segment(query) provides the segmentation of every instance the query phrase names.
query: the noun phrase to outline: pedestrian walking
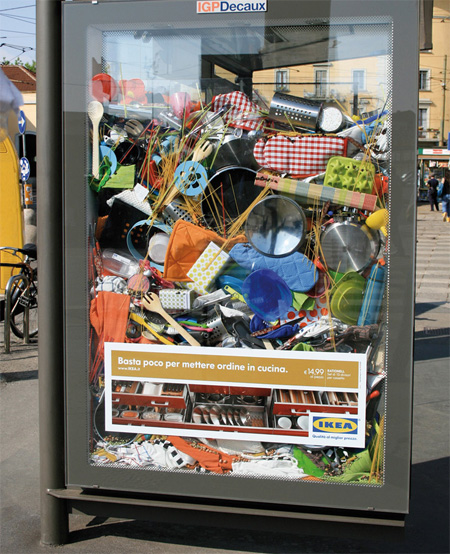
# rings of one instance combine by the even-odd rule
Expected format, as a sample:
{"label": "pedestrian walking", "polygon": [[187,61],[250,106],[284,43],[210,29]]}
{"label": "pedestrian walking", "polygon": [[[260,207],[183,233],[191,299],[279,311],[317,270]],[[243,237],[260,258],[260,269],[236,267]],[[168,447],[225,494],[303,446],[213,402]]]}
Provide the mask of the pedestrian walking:
{"label": "pedestrian walking", "polygon": [[439,211],[439,204],[437,198],[437,191],[439,184],[438,180],[435,178],[434,174],[430,174],[430,178],[427,182],[428,192],[428,198],[430,205],[431,211],[434,211],[434,207],[436,207],[436,211]]}
{"label": "pedestrian walking", "polygon": [[446,170],[443,178],[442,179],[442,202],[443,222],[450,222],[450,171]]}

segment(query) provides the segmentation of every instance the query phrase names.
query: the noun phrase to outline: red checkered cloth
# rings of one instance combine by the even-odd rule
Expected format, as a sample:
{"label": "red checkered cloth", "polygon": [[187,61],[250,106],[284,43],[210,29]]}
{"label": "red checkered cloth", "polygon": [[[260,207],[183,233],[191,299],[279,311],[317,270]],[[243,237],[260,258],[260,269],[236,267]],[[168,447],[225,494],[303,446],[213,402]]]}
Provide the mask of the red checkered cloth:
{"label": "red checkered cloth", "polygon": [[215,112],[227,105],[232,106],[222,117],[225,122],[231,126],[241,128],[247,130],[258,130],[263,124],[264,119],[260,115],[258,106],[253,102],[243,93],[239,91],[236,91],[231,93],[219,95],[213,98],[211,110]]}
{"label": "red checkered cloth", "polygon": [[347,138],[320,136],[304,136],[290,137],[283,135],[276,135],[267,139],[261,139],[255,144],[254,155],[260,166],[282,173],[303,177],[319,174],[326,170],[328,160],[333,156],[346,156]]}

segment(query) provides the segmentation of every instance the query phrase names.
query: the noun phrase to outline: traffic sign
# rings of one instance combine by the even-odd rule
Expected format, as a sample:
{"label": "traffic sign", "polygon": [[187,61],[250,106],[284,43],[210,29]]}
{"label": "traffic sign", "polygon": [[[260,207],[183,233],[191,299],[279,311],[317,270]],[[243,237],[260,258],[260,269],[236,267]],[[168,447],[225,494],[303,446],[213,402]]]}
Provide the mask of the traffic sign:
{"label": "traffic sign", "polygon": [[25,132],[26,128],[26,120],[24,112],[21,110],[20,109],[18,120],[18,126],[19,132],[22,136]]}
{"label": "traffic sign", "polygon": [[22,157],[19,164],[20,166],[20,173],[21,179],[24,183],[25,182],[29,179],[30,175],[30,171],[31,167],[30,168],[30,163],[26,157]]}

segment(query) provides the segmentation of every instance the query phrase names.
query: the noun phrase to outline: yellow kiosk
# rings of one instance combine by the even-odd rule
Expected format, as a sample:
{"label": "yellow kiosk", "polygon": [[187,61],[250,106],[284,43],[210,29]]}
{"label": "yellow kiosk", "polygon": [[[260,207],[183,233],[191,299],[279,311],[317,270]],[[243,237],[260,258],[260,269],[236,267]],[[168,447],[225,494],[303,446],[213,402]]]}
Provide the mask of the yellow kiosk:
{"label": "yellow kiosk", "polygon": [[[23,222],[21,204],[18,157],[17,153],[9,136],[0,143],[0,246],[10,246],[19,248],[23,248]],[[0,294],[4,293],[6,284],[11,274],[11,268],[4,267],[0,269]],[[7,253],[0,251],[0,262],[17,262],[17,259]]]}

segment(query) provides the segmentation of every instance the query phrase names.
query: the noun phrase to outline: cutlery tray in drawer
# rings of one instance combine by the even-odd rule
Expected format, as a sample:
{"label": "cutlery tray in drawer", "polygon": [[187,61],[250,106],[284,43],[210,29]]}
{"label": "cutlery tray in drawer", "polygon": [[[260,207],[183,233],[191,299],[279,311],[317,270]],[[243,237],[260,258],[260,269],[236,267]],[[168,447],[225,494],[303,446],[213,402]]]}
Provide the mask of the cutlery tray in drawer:
{"label": "cutlery tray in drawer", "polygon": [[275,389],[273,397],[273,403],[272,412],[276,415],[298,415],[313,411],[320,412],[325,411],[329,413],[357,413],[358,407],[358,400],[357,393],[351,392],[319,391],[283,389]]}

